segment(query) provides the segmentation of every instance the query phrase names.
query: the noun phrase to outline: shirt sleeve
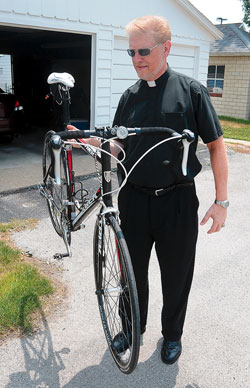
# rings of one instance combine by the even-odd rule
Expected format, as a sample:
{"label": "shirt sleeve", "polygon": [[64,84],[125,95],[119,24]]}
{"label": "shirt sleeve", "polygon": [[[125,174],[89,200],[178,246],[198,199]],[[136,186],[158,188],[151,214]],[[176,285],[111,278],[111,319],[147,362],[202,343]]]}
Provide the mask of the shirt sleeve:
{"label": "shirt sleeve", "polygon": [[191,93],[192,99],[198,130],[199,135],[204,143],[206,144],[215,140],[223,134],[223,132],[217,115],[211,101],[207,88],[201,84],[197,82],[193,82],[191,85]]}

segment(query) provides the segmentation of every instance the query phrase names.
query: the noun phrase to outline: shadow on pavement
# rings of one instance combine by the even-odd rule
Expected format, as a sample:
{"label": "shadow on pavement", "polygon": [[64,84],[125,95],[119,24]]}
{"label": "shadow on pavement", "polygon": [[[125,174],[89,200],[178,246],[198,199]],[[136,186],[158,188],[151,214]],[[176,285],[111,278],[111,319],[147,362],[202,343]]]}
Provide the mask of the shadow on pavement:
{"label": "shadow on pavement", "polygon": [[162,340],[159,341],[156,349],[149,359],[144,362],[139,362],[135,371],[130,375],[122,374],[115,365],[108,350],[105,351],[101,363],[84,369],[78,373],[65,385],[61,388],[95,388],[99,386],[103,388],[117,387],[126,388],[150,387],[155,388],[174,388],[176,384],[176,379],[179,370],[178,363],[171,366],[167,366],[161,362],[159,355],[161,347]]}
{"label": "shadow on pavement", "polygon": [[[37,388],[41,387],[56,388],[60,388],[59,372],[65,368],[61,355],[69,354],[70,350],[69,348],[64,348],[59,351],[55,351],[53,347],[53,343],[49,327],[43,311],[36,296],[34,296],[39,307],[41,322],[39,330],[34,334],[22,337],[21,342],[25,363],[25,371],[14,373],[9,376],[10,381],[5,388]],[[20,313],[20,323],[23,318],[23,310]],[[25,309],[26,299],[23,304],[21,309]]]}

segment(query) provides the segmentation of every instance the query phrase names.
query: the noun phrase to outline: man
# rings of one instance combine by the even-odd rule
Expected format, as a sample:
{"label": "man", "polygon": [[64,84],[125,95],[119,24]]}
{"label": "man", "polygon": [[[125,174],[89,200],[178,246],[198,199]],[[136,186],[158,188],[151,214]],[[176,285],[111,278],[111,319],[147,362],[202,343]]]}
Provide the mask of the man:
{"label": "man", "polygon": [[[134,20],[125,27],[129,37],[129,46],[128,53],[132,58],[133,65],[140,79],[124,93],[120,100],[114,119],[114,125],[132,127],[163,126],[172,128],[179,132],[187,128],[195,133],[196,141],[191,145],[188,166],[188,177],[182,176],[179,159],[175,159],[176,151],[174,141],[165,143],[148,154],[138,165],[130,176],[126,185],[121,191],[119,198],[121,225],[131,256],[137,285],[140,309],[141,333],[146,330],[148,306],[148,267],[151,250],[154,243],[161,272],[163,300],[162,317],[162,332],[164,339],[161,353],[162,361],[167,364],[172,364],[179,358],[182,349],[181,340],[189,293],[192,281],[198,228],[197,214],[198,204],[193,180],[201,168],[195,154],[198,136],[208,145],[215,184],[215,200],[200,223],[203,225],[211,218],[213,223],[207,233],[211,234],[218,231],[224,226],[228,204],[227,183],[227,159],[220,124],[212,105],[206,88],[193,79],[175,72],[168,66],[167,61],[171,46],[171,34],[168,23],[164,18],[155,16],[145,16]],[[143,153],[162,138],[162,136],[130,136],[122,142],[126,155],[124,165],[128,171]],[[167,159],[171,161],[167,167],[161,163]]]}

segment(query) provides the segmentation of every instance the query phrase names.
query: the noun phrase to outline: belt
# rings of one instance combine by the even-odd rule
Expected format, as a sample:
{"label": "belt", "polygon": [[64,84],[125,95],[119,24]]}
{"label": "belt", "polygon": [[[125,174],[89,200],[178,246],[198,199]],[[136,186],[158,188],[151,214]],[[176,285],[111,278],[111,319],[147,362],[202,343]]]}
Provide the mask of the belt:
{"label": "belt", "polygon": [[194,182],[189,182],[185,183],[181,183],[174,185],[169,186],[165,188],[157,188],[159,189],[144,187],[140,186],[130,183],[128,184],[130,185],[137,190],[141,191],[147,194],[154,196],[159,197],[163,196],[172,191],[178,189],[186,187],[189,187],[194,185]]}

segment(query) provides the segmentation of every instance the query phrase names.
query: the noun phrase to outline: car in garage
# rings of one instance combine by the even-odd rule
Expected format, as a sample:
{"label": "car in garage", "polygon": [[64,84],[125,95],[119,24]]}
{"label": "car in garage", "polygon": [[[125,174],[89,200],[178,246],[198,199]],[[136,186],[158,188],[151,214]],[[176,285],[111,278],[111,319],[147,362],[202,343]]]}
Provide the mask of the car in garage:
{"label": "car in garage", "polygon": [[19,134],[23,131],[25,126],[24,111],[23,107],[16,95],[11,93],[7,93],[2,89],[0,87],[0,139],[13,140],[15,136]]}

